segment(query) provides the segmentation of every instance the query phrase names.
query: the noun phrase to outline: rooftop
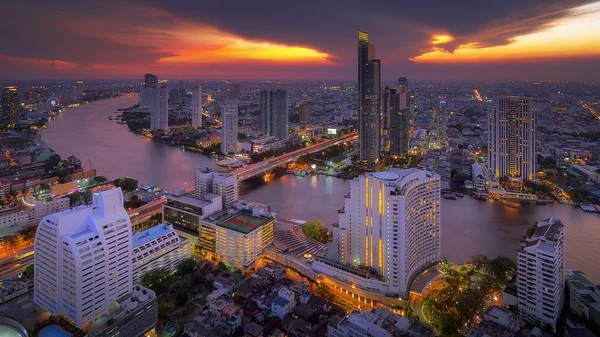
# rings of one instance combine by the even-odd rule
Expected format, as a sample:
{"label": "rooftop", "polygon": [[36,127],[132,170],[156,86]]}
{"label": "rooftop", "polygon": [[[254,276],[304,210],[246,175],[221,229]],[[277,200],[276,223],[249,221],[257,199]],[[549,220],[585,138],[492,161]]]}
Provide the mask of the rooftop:
{"label": "rooftop", "polygon": [[289,301],[286,299],[280,296],[277,296],[273,301],[273,303],[280,307],[283,307],[289,304]]}
{"label": "rooftop", "polygon": [[203,197],[199,197],[191,194],[184,194],[180,196],[176,196],[171,194],[166,195],[168,199],[176,201],[195,206],[199,207],[203,207],[212,204],[212,198],[219,196],[215,194],[209,193]]}
{"label": "rooftop", "polygon": [[218,226],[239,232],[243,234],[247,234],[264,225],[273,219],[269,217],[260,217],[252,215],[251,211],[243,210],[226,219],[222,222],[218,223]]}
{"label": "rooftop", "polygon": [[163,223],[150,228],[141,232],[134,234],[132,240],[132,247],[134,248],[144,244],[166,234],[173,231],[172,226],[167,224]]}

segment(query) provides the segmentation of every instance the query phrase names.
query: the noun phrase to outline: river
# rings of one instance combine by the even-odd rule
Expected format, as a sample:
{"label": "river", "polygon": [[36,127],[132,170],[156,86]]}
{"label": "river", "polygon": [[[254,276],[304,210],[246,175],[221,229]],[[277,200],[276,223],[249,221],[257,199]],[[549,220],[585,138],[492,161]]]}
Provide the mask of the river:
{"label": "river", "polygon": [[[193,185],[193,168],[202,166],[218,169],[213,159],[196,152],[186,151],[147,139],[129,132],[126,125],[119,125],[108,119],[119,108],[125,108],[137,103],[138,97],[124,97],[95,102],[65,111],[50,123],[41,135],[44,142],[63,157],[73,154],[84,163],[89,162],[99,175],[105,175],[110,179],[126,176],[135,177],[142,183],[157,185],[167,190],[177,187],[187,187]],[[551,216],[561,218],[566,226],[566,268],[583,270],[595,283],[600,283],[600,215],[585,213],[578,208],[559,204],[525,207],[517,209],[508,207],[498,202],[481,202],[468,197],[455,200],[442,199],[442,255],[455,262],[462,262],[477,254],[485,254],[491,257],[501,255],[515,258],[519,243],[528,226],[534,222]],[[337,221],[337,210],[343,206],[343,195],[348,192],[348,182],[334,177],[316,176],[298,177],[285,174],[266,183],[254,181],[240,183],[240,194],[244,199],[255,200],[271,204],[273,211],[283,218],[295,218],[307,220],[320,219],[329,226]]]}

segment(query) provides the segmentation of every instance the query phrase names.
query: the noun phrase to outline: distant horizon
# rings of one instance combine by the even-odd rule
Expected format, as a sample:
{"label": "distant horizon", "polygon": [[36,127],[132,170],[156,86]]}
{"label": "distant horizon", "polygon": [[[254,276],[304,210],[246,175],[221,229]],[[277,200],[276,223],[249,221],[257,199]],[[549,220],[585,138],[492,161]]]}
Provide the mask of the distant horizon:
{"label": "distant horizon", "polygon": [[[492,79],[426,79],[412,78],[404,76],[398,76],[397,78],[381,79],[381,82],[391,82],[395,81],[400,77],[406,77],[409,82],[483,82],[500,83],[515,82],[532,83],[563,82],[600,84],[600,79],[578,80],[580,79],[511,79],[502,80]],[[266,82],[270,81],[281,82],[321,82],[329,84],[338,84],[341,82],[348,82],[357,83],[357,79],[271,79],[267,78],[263,79],[219,78],[162,78],[158,76],[159,80],[165,80],[170,82],[175,81],[209,81],[213,82],[220,81],[234,81],[229,84],[240,84],[244,82]],[[58,78],[36,79],[0,79],[0,83],[4,83],[15,82],[19,83],[32,82],[47,82],[51,81],[60,82],[86,81],[93,82],[128,81],[140,81],[141,84],[144,81],[143,74],[141,78],[108,78],[104,79],[100,78]]]}

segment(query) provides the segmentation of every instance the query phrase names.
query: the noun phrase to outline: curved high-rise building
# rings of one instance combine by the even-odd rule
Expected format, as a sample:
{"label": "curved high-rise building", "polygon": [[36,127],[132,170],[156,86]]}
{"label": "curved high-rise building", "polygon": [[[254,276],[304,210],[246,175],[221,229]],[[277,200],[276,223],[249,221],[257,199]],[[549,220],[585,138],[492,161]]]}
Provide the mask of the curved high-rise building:
{"label": "curved high-rise building", "polygon": [[333,269],[316,267],[316,271],[328,274],[346,283],[351,283],[361,289],[375,292],[397,294],[403,297],[408,296],[410,284],[416,275],[441,257],[440,187],[440,176],[427,171],[415,169],[391,169],[386,172],[369,173],[351,181],[349,194],[345,196],[343,209],[339,210],[339,223],[333,227],[333,241],[328,250],[328,261],[335,261],[342,265],[367,266],[377,271],[379,281],[367,278],[368,282],[358,274],[337,272]]}

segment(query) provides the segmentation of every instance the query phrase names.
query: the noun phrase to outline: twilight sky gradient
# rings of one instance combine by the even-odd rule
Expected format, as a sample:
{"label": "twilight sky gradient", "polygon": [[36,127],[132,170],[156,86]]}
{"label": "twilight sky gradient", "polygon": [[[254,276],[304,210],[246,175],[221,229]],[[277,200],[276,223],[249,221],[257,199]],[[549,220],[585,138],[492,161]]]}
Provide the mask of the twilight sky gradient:
{"label": "twilight sky gradient", "polygon": [[144,73],[151,72],[162,78],[201,79],[356,79],[357,28],[369,32],[371,41],[376,45],[376,56],[382,60],[382,78],[389,79],[405,76],[415,79],[598,80],[600,73],[600,1],[560,0],[465,0],[459,1],[435,0],[370,0],[275,1],[270,0],[230,1],[141,0],[137,1],[5,0],[0,5],[0,79],[103,79],[142,78]]}

